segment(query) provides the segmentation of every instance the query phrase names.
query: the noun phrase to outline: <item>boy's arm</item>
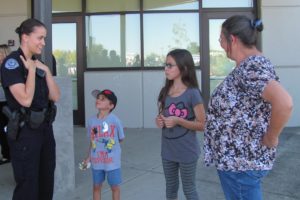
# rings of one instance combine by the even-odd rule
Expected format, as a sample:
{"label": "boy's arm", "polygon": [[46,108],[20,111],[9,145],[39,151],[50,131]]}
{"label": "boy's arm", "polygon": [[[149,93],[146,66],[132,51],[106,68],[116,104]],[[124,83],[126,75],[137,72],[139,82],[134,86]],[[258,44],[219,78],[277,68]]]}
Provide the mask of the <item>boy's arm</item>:
{"label": "boy's arm", "polygon": [[86,163],[90,162],[90,155],[92,143],[91,141],[89,142],[90,144],[89,143],[88,153],[85,160],[83,161]]}
{"label": "boy's arm", "polygon": [[118,138],[120,144],[124,139],[125,137],[124,131],[124,128],[120,120],[117,118],[116,123],[117,128],[118,132]]}
{"label": "boy's arm", "polygon": [[[125,137],[121,138],[120,137],[120,132],[118,132],[119,143],[123,142],[123,141]],[[123,132],[123,137],[124,135],[124,128],[122,126],[121,128]]]}

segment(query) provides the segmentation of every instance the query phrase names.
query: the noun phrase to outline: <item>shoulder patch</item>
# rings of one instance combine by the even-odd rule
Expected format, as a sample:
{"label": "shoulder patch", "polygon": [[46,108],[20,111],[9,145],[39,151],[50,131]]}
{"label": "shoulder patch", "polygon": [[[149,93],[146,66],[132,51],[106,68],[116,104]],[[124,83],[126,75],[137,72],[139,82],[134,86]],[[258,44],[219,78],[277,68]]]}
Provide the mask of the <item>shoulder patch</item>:
{"label": "shoulder patch", "polygon": [[6,68],[10,70],[15,69],[19,67],[19,64],[16,59],[12,58],[8,59],[5,63],[5,68]]}

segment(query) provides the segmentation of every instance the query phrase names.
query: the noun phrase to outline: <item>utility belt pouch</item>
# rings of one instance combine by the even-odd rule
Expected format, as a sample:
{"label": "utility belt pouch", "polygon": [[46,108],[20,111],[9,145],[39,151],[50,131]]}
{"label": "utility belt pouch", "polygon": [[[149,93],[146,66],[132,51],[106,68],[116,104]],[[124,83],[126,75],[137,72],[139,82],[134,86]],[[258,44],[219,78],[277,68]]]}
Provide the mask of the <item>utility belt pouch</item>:
{"label": "utility belt pouch", "polygon": [[29,128],[35,129],[39,128],[39,127],[45,120],[45,115],[46,109],[45,109],[41,111],[36,111],[30,110],[29,112],[28,121],[28,125],[31,127]]}
{"label": "utility belt pouch", "polygon": [[4,106],[2,109],[2,111],[6,116],[8,118],[7,131],[7,135],[10,139],[15,140],[16,140],[19,134],[19,130],[24,126],[24,122],[22,121],[21,120],[21,114],[16,110],[12,112],[8,106]]}
{"label": "utility belt pouch", "polygon": [[57,107],[54,103],[53,101],[50,101],[48,109],[46,113],[46,121],[50,124],[52,124],[55,120],[55,119],[57,112]]}

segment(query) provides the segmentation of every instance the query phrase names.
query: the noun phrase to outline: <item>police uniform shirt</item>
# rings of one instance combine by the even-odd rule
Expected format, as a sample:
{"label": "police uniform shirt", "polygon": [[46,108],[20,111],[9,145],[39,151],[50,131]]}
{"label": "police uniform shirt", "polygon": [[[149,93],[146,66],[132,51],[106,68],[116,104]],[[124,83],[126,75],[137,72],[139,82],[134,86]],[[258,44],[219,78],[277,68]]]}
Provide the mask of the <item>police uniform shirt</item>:
{"label": "police uniform shirt", "polygon": [[[25,84],[26,82],[28,71],[20,58],[20,54],[25,58],[23,51],[22,51],[20,47],[17,51],[13,51],[11,54],[6,57],[2,64],[1,69],[1,75],[2,85],[4,89],[8,105],[11,109],[15,110],[20,108],[21,106],[13,96],[9,89],[10,86],[16,84],[21,83]],[[41,77],[36,75],[35,86],[35,90],[33,99],[32,103],[30,107],[33,110],[39,110],[48,107],[48,96],[49,92],[45,77]]]}

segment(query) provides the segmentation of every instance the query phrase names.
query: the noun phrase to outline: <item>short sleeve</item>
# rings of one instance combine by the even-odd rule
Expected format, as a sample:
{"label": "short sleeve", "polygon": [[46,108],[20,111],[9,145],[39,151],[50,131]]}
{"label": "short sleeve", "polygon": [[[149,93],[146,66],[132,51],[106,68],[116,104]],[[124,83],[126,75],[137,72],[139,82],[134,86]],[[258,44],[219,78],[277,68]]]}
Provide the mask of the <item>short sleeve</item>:
{"label": "short sleeve", "polygon": [[198,88],[194,88],[193,90],[192,88],[192,97],[191,101],[192,103],[192,107],[194,107],[198,104],[203,104],[203,99],[201,95],[200,90]]}
{"label": "short sleeve", "polygon": [[13,58],[7,58],[3,64],[2,62],[1,71],[1,77],[2,85],[4,88],[19,83],[25,83],[25,79],[23,65],[20,64],[19,61]]}
{"label": "short sleeve", "polygon": [[263,92],[268,83],[272,80],[280,81],[279,80],[279,79],[276,75],[274,68],[272,64],[266,60],[263,59],[263,60],[259,62],[257,61],[252,61],[250,62],[246,65],[245,66],[241,72],[242,77],[241,75],[240,83],[239,87],[243,90],[250,96],[257,99],[261,98]]}
{"label": "short sleeve", "polygon": [[116,122],[118,133],[119,140],[121,140],[125,138],[124,129],[122,124],[120,120],[116,117]]}

